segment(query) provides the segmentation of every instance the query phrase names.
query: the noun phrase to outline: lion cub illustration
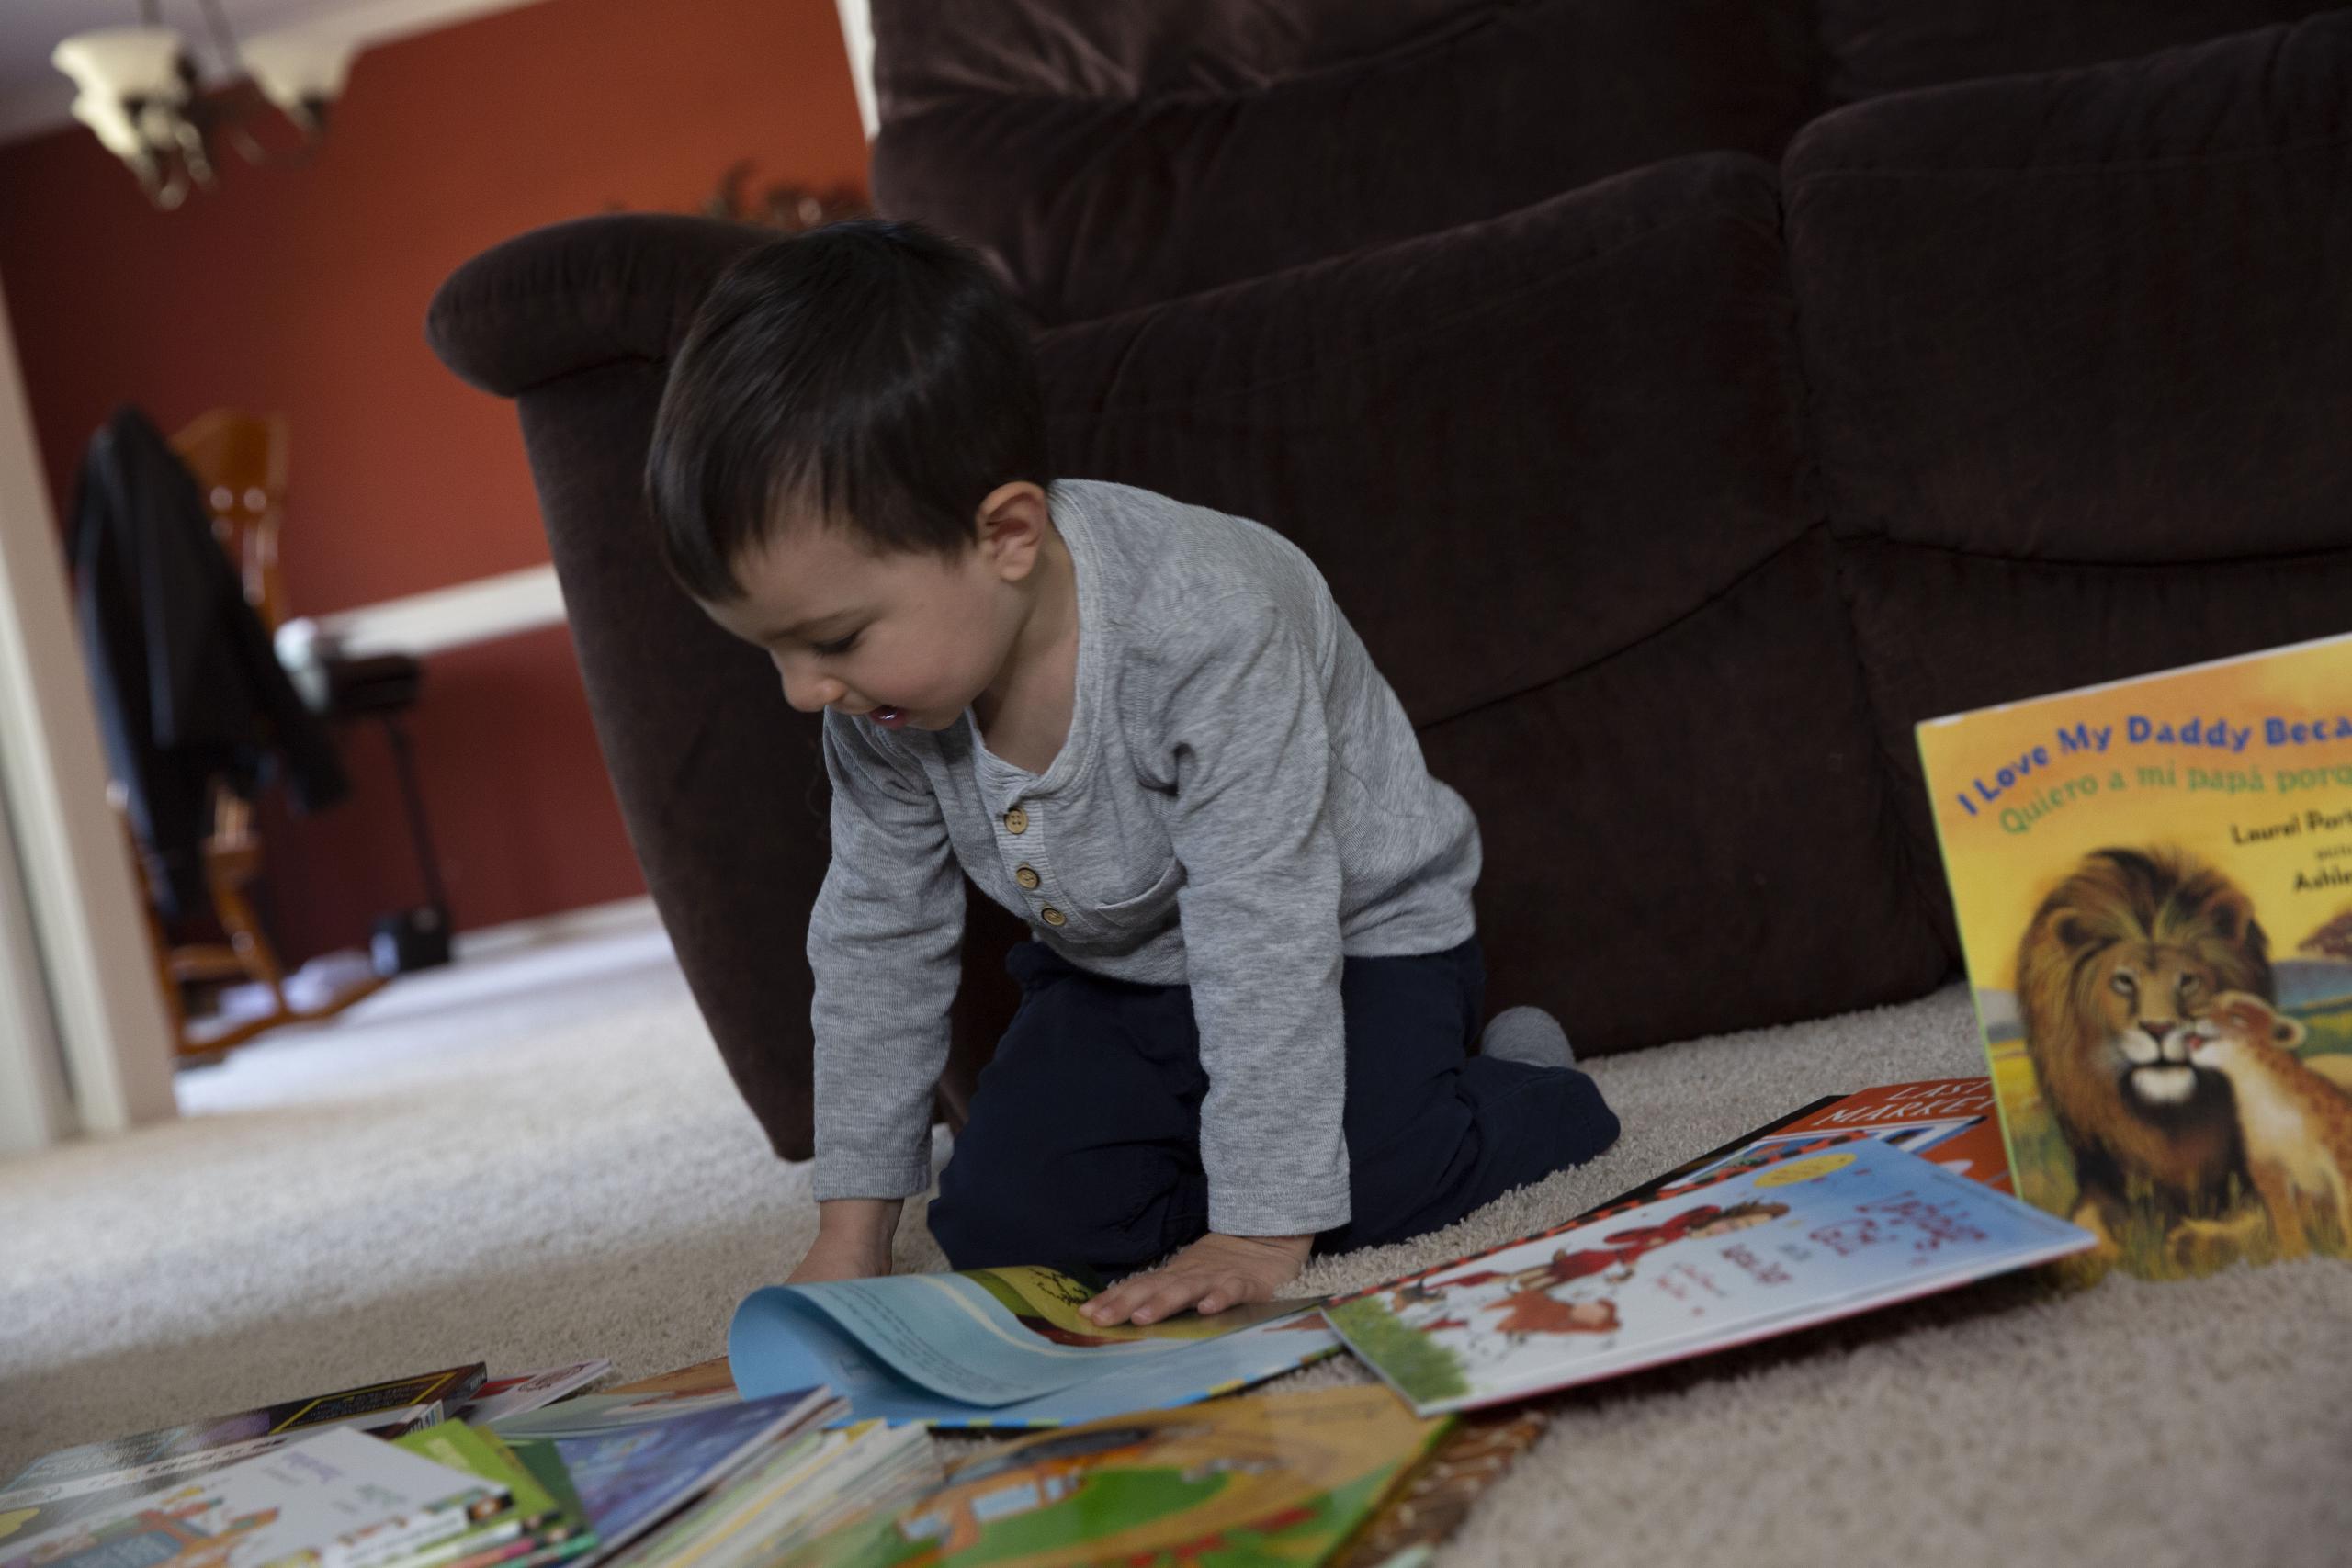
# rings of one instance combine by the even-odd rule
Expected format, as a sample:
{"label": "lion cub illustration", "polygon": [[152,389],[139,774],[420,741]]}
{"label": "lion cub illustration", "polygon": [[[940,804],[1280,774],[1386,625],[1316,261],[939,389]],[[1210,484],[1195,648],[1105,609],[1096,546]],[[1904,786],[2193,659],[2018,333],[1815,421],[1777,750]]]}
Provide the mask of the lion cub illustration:
{"label": "lion cub illustration", "polygon": [[2253,1183],[2267,1209],[2282,1257],[2299,1257],[2310,1249],[2303,1219],[2307,1211],[2331,1216],[2339,1235],[2352,1235],[2352,1098],[2290,1054],[2306,1035],[2301,1022],[2278,1015],[2262,998],[2241,992],[2224,992],[2188,1028],[2190,1061],[2227,1077],[2234,1094],[2244,1151]]}

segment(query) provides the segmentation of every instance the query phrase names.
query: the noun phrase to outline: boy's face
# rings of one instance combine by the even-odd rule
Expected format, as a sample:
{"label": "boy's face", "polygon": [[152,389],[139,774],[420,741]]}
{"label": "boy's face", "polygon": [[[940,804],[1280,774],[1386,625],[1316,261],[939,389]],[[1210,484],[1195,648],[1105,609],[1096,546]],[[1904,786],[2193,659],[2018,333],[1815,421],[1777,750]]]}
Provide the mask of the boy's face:
{"label": "boy's face", "polygon": [[945,729],[1005,679],[1032,598],[1026,591],[1047,525],[1045,496],[1037,485],[1001,486],[979,508],[974,541],[955,559],[922,554],[872,554],[838,527],[790,525],[737,567],[743,597],[702,607],[722,628],[768,652],[791,706],[807,713],[831,707],[851,716],[869,716],[885,727]]}

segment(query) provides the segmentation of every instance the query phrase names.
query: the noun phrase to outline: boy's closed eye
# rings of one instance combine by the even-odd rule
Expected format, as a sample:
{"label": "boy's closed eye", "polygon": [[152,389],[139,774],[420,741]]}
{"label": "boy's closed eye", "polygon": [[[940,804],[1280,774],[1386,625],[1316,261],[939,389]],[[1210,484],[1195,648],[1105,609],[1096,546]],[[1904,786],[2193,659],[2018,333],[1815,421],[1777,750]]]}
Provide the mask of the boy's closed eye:
{"label": "boy's closed eye", "polygon": [[854,632],[828,642],[810,644],[812,651],[822,657],[838,657],[850,651],[855,645],[861,633]]}

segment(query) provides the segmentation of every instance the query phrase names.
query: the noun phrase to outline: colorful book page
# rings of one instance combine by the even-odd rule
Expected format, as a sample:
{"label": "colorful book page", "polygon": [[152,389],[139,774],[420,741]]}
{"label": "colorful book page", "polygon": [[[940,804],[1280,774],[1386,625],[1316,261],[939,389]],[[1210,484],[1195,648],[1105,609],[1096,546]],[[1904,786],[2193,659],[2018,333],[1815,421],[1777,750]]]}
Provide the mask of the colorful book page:
{"label": "colorful book page", "polygon": [[1328,1308],[1329,1319],[1351,1348],[1420,1413],[1468,1408],[1578,1384],[1758,1339],[2060,1257],[2093,1245],[2089,1234],[1920,1157],[1855,1132],[1831,1148],[1794,1145],[1761,1164],[1694,1180],[1637,1206],[1393,1281]]}
{"label": "colorful book page", "polygon": [[1067,1276],[1044,1269],[1003,1269],[762,1289],[741,1303],[729,1331],[729,1361],[745,1396],[795,1384],[825,1383],[849,1401],[849,1418],[952,1427],[1058,1425],[1135,1410],[1190,1403],[1272,1376],[1333,1352],[1338,1343],[1309,1302],[1262,1303],[1207,1317],[1189,1314],[1148,1326],[1097,1327],[1076,1311],[1094,1292]]}
{"label": "colorful book page", "polygon": [[774,1396],[639,1424],[625,1430],[556,1439],[556,1447],[599,1540],[597,1557],[612,1554],[823,1415],[831,1400],[825,1390],[802,1389]]}
{"label": "colorful book page", "polygon": [[261,1568],[305,1554],[314,1568],[360,1568],[457,1536],[508,1501],[503,1489],[354,1430],[333,1429],[40,1535],[10,1542],[0,1555],[0,1568]]}
{"label": "colorful book page", "polygon": [[1382,1389],[1352,1386],[1285,1394],[1247,1396],[1176,1411],[1149,1411],[1023,1439],[956,1467],[942,1488],[895,1515],[852,1524],[784,1560],[779,1568],[893,1568],[986,1562],[1006,1568],[1101,1563],[1215,1563],[1219,1568],[1256,1568],[1319,1562],[1363,1522],[1393,1483],[1444,1434],[1449,1423],[1414,1418]]}

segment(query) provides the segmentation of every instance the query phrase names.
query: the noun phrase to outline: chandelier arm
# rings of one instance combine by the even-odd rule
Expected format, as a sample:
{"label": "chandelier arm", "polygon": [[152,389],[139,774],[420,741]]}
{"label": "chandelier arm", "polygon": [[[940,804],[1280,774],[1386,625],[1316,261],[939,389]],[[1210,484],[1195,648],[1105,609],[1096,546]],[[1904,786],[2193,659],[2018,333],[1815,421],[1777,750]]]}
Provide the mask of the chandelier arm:
{"label": "chandelier arm", "polygon": [[242,56],[236,39],[228,23],[220,0],[199,0],[199,8],[204,12],[208,29],[224,78],[235,77],[242,66]]}

